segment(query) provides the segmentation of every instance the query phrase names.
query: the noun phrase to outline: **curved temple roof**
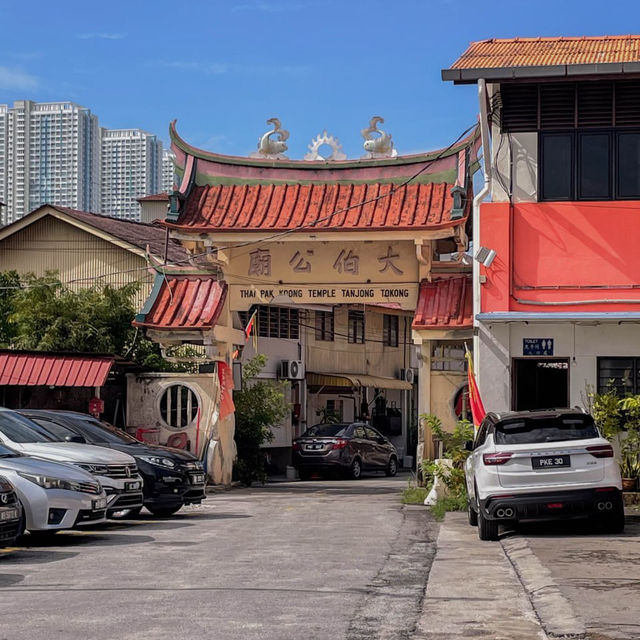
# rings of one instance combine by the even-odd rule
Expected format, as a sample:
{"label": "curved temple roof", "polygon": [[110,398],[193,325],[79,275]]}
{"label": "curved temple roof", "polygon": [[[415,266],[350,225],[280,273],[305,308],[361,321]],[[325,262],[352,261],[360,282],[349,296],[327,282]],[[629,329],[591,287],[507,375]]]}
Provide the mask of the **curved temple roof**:
{"label": "curved temple roof", "polygon": [[[188,232],[258,231],[323,230],[422,230],[454,227],[465,223],[471,204],[470,175],[476,164],[477,130],[449,148],[427,154],[371,160],[332,161],[270,160],[219,155],[193,148],[178,136],[173,121],[170,131],[178,166],[182,168],[183,177],[179,192],[180,206],[167,219],[166,226]],[[451,192],[455,185],[459,185],[460,197],[458,203]]]}

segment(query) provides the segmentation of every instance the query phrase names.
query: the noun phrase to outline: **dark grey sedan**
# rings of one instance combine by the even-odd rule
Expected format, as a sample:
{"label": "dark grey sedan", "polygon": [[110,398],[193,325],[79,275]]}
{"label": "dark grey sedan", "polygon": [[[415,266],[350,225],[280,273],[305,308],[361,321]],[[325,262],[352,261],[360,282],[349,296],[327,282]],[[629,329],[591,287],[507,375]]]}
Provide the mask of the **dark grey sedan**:
{"label": "dark grey sedan", "polygon": [[321,424],[312,426],[299,438],[293,441],[293,464],[302,480],[307,479],[315,472],[339,471],[354,479],[360,478],[363,471],[383,471],[389,476],[396,476],[398,465],[397,451],[393,444],[380,433],[366,423],[341,423],[337,424]]}

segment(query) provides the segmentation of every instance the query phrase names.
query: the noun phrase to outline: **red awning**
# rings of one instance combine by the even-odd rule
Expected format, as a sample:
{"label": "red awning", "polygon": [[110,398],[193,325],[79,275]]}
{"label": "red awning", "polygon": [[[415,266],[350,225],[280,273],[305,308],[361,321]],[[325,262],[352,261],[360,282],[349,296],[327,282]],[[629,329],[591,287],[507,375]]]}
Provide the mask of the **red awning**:
{"label": "red awning", "polygon": [[115,358],[107,356],[49,354],[45,353],[4,351],[0,353],[0,386],[44,386],[67,387],[99,387],[104,385]]}
{"label": "red awning", "polygon": [[471,328],[473,324],[472,309],[472,276],[467,274],[435,279],[431,282],[421,281],[418,300],[412,328],[418,330],[454,330]]}
{"label": "red awning", "polygon": [[225,281],[218,281],[209,276],[179,275],[168,275],[164,277],[158,274],[155,288],[145,306],[150,305],[149,311],[143,310],[136,318],[133,324],[136,326],[160,330],[197,330],[210,329],[214,327],[221,312],[226,297],[227,287]]}

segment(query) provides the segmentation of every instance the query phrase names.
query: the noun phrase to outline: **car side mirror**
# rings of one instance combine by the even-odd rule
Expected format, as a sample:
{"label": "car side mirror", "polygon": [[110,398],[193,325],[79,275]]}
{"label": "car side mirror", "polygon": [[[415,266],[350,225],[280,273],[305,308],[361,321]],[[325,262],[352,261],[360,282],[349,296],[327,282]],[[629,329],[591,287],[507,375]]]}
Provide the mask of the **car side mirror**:
{"label": "car side mirror", "polygon": [[378,438],[378,443],[380,444],[384,444],[388,441],[387,440],[386,438],[381,436],[381,437]]}
{"label": "car side mirror", "polygon": [[469,451],[473,451],[474,447],[473,445],[473,441],[466,441],[465,444],[465,450]]}
{"label": "car side mirror", "polygon": [[84,437],[80,435],[69,435],[65,436],[65,441],[68,442],[86,444],[86,441]]}

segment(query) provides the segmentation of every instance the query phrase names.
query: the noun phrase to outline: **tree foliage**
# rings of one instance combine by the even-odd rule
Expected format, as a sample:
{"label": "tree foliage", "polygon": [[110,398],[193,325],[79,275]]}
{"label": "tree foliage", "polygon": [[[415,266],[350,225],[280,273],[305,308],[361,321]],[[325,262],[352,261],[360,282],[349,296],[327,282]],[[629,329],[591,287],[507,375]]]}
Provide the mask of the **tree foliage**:
{"label": "tree foliage", "polygon": [[264,481],[266,477],[264,465],[264,453],[261,447],[273,439],[271,428],[282,422],[289,411],[289,404],[285,397],[286,382],[260,379],[256,378],[264,368],[267,362],[267,356],[259,354],[243,366],[243,385],[241,390],[234,392],[235,414],[235,437],[238,455],[235,471],[238,479],[248,486],[255,480]]}
{"label": "tree foliage", "polygon": [[184,370],[184,366],[172,364],[163,359],[159,346],[145,338],[141,332],[132,326],[136,311],[134,299],[139,290],[139,283],[131,283],[118,288],[108,285],[73,290],[61,282],[56,272],[47,272],[45,276],[25,275],[21,281],[16,272],[0,272],[0,345],[10,348],[41,351],[62,352],[104,353],[119,355],[136,363],[151,371],[169,371]]}

